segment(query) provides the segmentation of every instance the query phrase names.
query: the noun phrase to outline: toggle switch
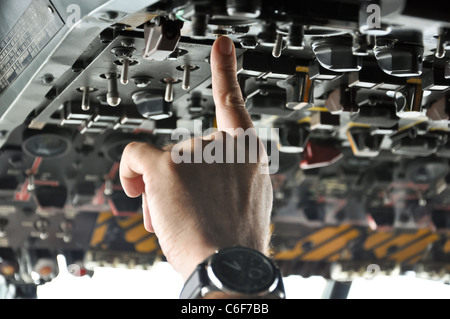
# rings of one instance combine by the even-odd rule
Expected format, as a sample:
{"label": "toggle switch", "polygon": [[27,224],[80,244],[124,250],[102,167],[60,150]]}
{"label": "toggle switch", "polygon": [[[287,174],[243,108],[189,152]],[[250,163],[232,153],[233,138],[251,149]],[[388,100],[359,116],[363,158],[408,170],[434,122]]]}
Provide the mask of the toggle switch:
{"label": "toggle switch", "polygon": [[304,26],[301,24],[293,22],[289,28],[288,41],[288,45],[290,49],[295,49],[299,50],[304,48]]}
{"label": "toggle switch", "polygon": [[269,46],[267,47],[273,46],[272,54],[274,58],[279,58],[283,49],[284,49],[286,45],[284,39],[284,35],[286,35],[289,33],[279,30],[277,30],[277,26],[275,22],[269,22],[262,25],[262,31],[257,35],[258,39],[260,45],[265,46]]}
{"label": "toggle switch", "polygon": [[278,58],[281,56],[282,50],[283,50],[285,46],[284,39],[283,39],[284,37],[282,33],[277,33],[277,34],[274,46],[272,52],[272,56],[276,58]]}
{"label": "toggle switch", "polygon": [[114,107],[118,106],[121,102],[120,93],[119,95],[117,80],[117,79],[121,76],[115,73],[107,73],[100,76],[108,81],[108,85],[107,102],[110,106]]}
{"label": "toggle switch", "polygon": [[2,238],[6,237],[6,231],[5,233],[6,226],[7,226],[9,222],[8,219],[1,217],[0,220],[0,238]]}
{"label": "toggle switch", "polygon": [[441,59],[445,57],[447,46],[449,44],[450,40],[450,34],[449,29],[445,28],[440,28],[439,33],[437,40],[437,46],[436,50],[435,55],[436,58]]}
{"label": "toggle switch", "polygon": [[113,49],[112,48],[112,52],[119,60],[114,63],[117,65],[122,65],[121,82],[124,86],[125,85],[129,83],[129,68],[130,66],[138,64],[139,63],[135,60],[131,58],[136,49],[132,47],[117,47]]}
{"label": "toggle switch", "polygon": [[82,97],[82,101],[81,108],[83,111],[89,111],[90,109],[90,93],[96,91],[96,89],[95,88],[87,87],[80,87],[78,90],[78,91],[83,93]]}
{"label": "toggle switch", "polygon": [[177,70],[182,71],[183,71],[182,84],[182,89],[185,90],[189,90],[190,88],[190,76],[191,72],[196,71],[194,70],[200,69],[196,66],[190,65],[184,65],[177,67]]}
{"label": "toggle switch", "polygon": [[173,101],[174,98],[173,85],[182,81],[176,79],[170,78],[164,78],[162,81],[162,83],[166,84],[166,87],[165,91],[164,100],[169,103]]}

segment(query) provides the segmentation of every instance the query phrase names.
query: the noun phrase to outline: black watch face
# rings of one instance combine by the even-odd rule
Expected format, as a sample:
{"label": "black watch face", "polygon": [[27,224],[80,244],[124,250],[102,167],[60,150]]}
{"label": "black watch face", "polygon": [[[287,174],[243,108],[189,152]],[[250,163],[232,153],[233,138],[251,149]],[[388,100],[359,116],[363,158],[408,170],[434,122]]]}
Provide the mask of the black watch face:
{"label": "black watch face", "polygon": [[275,284],[276,276],[276,272],[269,259],[263,255],[257,252],[243,248],[236,247],[227,250],[223,250],[212,259],[211,263],[211,267],[213,274],[219,281],[223,288],[233,291],[245,294],[257,294],[261,292],[265,292]]}

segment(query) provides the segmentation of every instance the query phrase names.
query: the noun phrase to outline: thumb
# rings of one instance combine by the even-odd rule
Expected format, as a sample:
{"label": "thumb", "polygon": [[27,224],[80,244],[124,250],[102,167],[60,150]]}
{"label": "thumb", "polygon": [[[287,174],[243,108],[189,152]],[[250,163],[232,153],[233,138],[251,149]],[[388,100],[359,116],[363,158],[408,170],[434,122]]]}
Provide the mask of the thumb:
{"label": "thumb", "polygon": [[126,146],[122,154],[119,171],[119,174],[122,186],[126,194],[131,197],[137,197],[145,192],[145,183],[151,180],[152,169],[156,167],[160,157],[165,152],[149,144],[136,142],[132,142]]}

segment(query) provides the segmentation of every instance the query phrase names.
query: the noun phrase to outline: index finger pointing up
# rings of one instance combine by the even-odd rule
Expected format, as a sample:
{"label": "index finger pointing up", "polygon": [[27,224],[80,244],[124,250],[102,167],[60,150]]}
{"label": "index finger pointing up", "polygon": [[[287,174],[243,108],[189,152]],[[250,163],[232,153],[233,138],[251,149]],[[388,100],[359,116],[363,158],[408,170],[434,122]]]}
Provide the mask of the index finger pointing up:
{"label": "index finger pointing up", "polygon": [[211,53],[211,61],[212,83],[213,95],[216,107],[216,113],[218,128],[219,130],[231,133],[233,129],[240,128],[247,129],[253,127],[251,119],[246,109],[240,88],[237,79],[237,70],[236,57],[234,45],[231,39],[225,36],[220,36],[213,45]]}

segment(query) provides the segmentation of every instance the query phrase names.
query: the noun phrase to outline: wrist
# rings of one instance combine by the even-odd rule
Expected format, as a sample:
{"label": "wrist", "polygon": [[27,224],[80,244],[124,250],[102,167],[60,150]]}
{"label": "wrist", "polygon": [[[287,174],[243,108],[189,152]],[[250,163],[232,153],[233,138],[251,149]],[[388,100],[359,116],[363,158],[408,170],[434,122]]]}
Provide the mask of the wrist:
{"label": "wrist", "polygon": [[203,262],[209,257],[213,255],[217,250],[237,246],[247,247],[258,251],[267,256],[268,254],[268,244],[262,245],[267,242],[263,239],[254,241],[230,239],[226,240],[223,238],[214,242],[207,241],[203,236],[192,236],[191,238],[178,241],[169,241],[171,246],[167,245],[163,242],[159,243],[167,260],[172,266],[181,276],[184,282],[185,282],[195,270],[197,266]]}
{"label": "wrist", "polygon": [[214,246],[206,244],[202,241],[196,240],[186,240],[185,242],[169,249],[163,249],[164,245],[161,244],[162,249],[165,256],[168,262],[169,262],[176,272],[180,274],[185,283],[188,278],[193,273],[197,266],[214,253],[218,248]]}

